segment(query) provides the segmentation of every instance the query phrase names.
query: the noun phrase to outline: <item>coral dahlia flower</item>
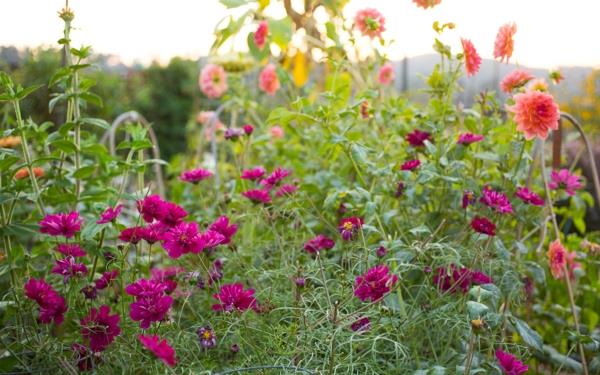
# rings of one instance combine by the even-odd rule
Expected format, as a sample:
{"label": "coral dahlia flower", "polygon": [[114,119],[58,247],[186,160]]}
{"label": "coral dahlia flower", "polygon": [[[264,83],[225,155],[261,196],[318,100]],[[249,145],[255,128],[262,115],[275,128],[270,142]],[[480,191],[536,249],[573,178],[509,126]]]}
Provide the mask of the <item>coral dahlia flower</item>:
{"label": "coral dahlia flower", "polygon": [[498,58],[502,63],[505,59],[507,63],[512,55],[514,48],[514,42],[513,37],[517,30],[517,27],[515,23],[508,23],[500,27],[495,40],[494,49],[494,58]]}
{"label": "coral dahlia flower", "polygon": [[260,51],[261,50],[263,49],[266,43],[266,39],[268,35],[269,31],[268,22],[263,20],[259,24],[254,34],[254,42]]}
{"label": "coral dahlia flower", "polygon": [[390,63],[386,63],[380,68],[378,76],[378,82],[383,85],[390,85],[395,78],[395,74],[393,65]]}
{"label": "coral dahlia flower", "polygon": [[440,4],[442,0],[413,0],[414,3],[418,6],[423,8],[424,9],[432,8]]}
{"label": "coral dahlia flower", "polygon": [[363,35],[370,37],[372,39],[376,37],[381,37],[381,33],[385,30],[385,19],[383,15],[377,10],[372,8],[368,8],[360,10],[356,14],[354,21],[355,27],[357,27]]}
{"label": "coral dahlia flower", "polygon": [[270,63],[262,70],[259,76],[259,89],[271,96],[272,96],[278,91],[280,87],[280,83],[279,79],[277,75],[276,68],[274,64]]}
{"label": "coral dahlia flower", "polygon": [[464,58],[465,64],[465,68],[467,76],[473,76],[479,71],[482,60],[474,46],[472,42],[467,39],[461,38],[461,42],[463,49]]}
{"label": "coral dahlia flower", "polygon": [[527,140],[537,137],[543,140],[547,138],[549,131],[558,129],[558,123],[560,116],[559,108],[550,94],[538,91],[526,91],[528,92],[518,94],[514,96],[515,104],[511,106],[507,106],[507,110],[514,113],[514,120],[517,124],[517,130],[523,133]]}
{"label": "coral dahlia flower", "polygon": [[503,92],[510,94],[515,90],[519,88],[523,87],[530,81],[535,77],[527,71],[517,69],[509,73],[504,77],[500,83],[500,87]]}
{"label": "coral dahlia flower", "polygon": [[200,89],[208,98],[215,99],[220,97],[228,90],[227,80],[227,76],[223,67],[213,64],[207,64],[202,70],[200,74],[199,81]]}

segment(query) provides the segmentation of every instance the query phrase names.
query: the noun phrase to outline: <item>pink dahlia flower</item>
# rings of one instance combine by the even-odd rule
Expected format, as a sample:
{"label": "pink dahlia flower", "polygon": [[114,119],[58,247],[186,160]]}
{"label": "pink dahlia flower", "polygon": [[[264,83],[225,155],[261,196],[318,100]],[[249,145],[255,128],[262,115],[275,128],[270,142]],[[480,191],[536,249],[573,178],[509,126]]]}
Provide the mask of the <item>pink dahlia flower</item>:
{"label": "pink dahlia flower", "polygon": [[570,258],[572,257],[570,252],[561,244],[560,240],[557,239],[550,244],[549,249],[546,255],[547,255],[549,262],[552,275],[556,279],[560,279],[564,277],[564,269],[568,264],[574,262],[569,262]]}
{"label": "pink dahlia flower", "polygon": [[136,226],[134,227],[126,228],[121,231],[119,237],[120,241],[127,242],[133,244],[137,244],[141,239],[142,241],[142,235],[144,231],[143,227]]}
{"label": "pink dahlia flower", "polygon": [[209,231],[213,231],[218,233],[222,235],[223,237],[221,244],[225,245],[230,243],[232,238],[235,234],[237,232],[238,226],[237,224],[230,224],[229,218],[226,216],[221,216],[215,220],[209,227]]}
{"label": "pink dahlia flower", "polygon": [[390,63],[386,63],[380,68],[378,76],[378,82],[383,85],[390,85],[395,78],[395,74],[393,65]]}
{"label": "pink dahlia flower", "polygon": [[385,30],[385,19],[383,15],[377,10],[372,8],[367,8],[357,12],[355,16],[354,21],[355,27],[357,27],[363,35],[370,37],[372,39],[377,37],[381,37],[381,33]]}
{"label": "pink dahlia flower", "polygon": [[351,240],[357,232],[361,229],[364,222],[362,218],[358,217],[349,217],[341,220],[338,226],[338,230],[344,240],[347,241]]}
{"label": "pink dahlia flower", "polygon": [[500,87],[503,92],[510,94],[515,90],[519,88],[523,87],[530,81],[535,77],[528,72],[523,70],[517,69],[509,73],[504,77],[500,83]]}
{"label": "pink dahlia flower", "polygon": [[484,217],[476,216],[471,222],[472,229],[479,233],[485,234],[489,236],[495,236],[496,232],[496,225]]}
{"label": "pink dahlia flower", "polygon": [[413,0],[414,3],[418,6],[423,8],[424,9],[432,8],[440,4],[442,0]]}
{"label": "pink dahlia flower", "polygon": [[283,168],[277,167],[268,177],[262,180],[261,180],[260,184],[264,186],[265,188],[270,189],[277,185],[285,178],[290,175],[291,172],[288,170]]}
{"label": "pink dahlia flower", "polygon": [[474,143],[482,141],[484,138],[484,136],[467,132],[468,133],[464,133],[460,134],[457,143],[460,144],[467,146]]}
{"label": "pink dahlia flower", "polygon": [[479,71],[482,60],[474,46],[472,42],[467,39],[461,38],[461,42],[463,49],[464,58],[465,64],[465,68],[467,76],[471,76],[475,75]]}
{"label": "pink dahlia flower", "polygon": [[483,272],[475,270],[471,270],[465,267],[458,268],[455,264],[450,264],[450,267],[440,267],[436,269],[433,280],[440,290],[447,292],[455,292],[459,290],[463,293],[467,293],[472,285],[479,285],[488,284],[493,282],[491,278]]}
{"label": "pink dahlia flower", "polygon": [[260,51],[264,48],[269,31],[268,22],[263,20],[259,24],[254,34],[254,42]]}
{"label": "pink dahlia flower", "polygon": [[165,232],[163,239],[163,246],[170,258],[179,258],[181,255],[189,253],[197,253],[201,252],[203,248],[201,243],[202,239],[199,232],[197,223],[193,222],[189,223],[182,222]]}
{"label": "pink dahlia flower", "polygon": [[485,186],[482,192],[482,196],[480,198],[480,202],[485,205],[496,210],[498,212],[502,214],[507,213],[512,213],[513,211],[512,206],[506,195],[503,193],[495,191],[489,188],[489,186]]}
{"label": "pink dahlia flower", "polygon": [[173,298],[169,296],[165,295],[168,287],[165,283],[157,280],[140,279],[134,283],[129,285],[125,289],[126,293],[135,297],[135,301],[130,306],[130,318],[135,321],[140,321],[140,326],[143,330],[149,328],[152,322],[159,322],[164,320],[173,302]]}
{"label": "pink dahlia flower", "polygon": [[112,222],[118,217],[122,210],[123,206],[123,205],[120,204],[115,207],[107,207],[100,216],[100,219],[95,222],[98,224],[104,224]]}
{"label": "pink dahlia flower", "polygon": [[568,169],[562,169],[559,171],[551,171],[551,180],[548,185],[550,189],[556,190],[559,189],[564,189],[567,194],[571,196],[575,194],[575,190],[579,189],[583,186],[580,181],[580,176],[574,174],[570,174]]}
{"label": "pink dahlia flower", "polygon": [[80,320],[81,330],[82,336],[89,341],[89,346],[92,351],[97,352],[102,352],[110,345],[121,332],[119,324],[120,320],[120,316],[118,314],[110,315],[110,308],[106,305],[102,305],[99,309],[91,308],[90,313]]}
{"label": "pink dahlia flower", "polygon": [[78,212],[72,212],[68,213],[48,214],[40,221],[40,232],[53,236],[63,236],[67,238],[73,237],[75,233],[79,232],[81,227],[82,222]]}
{"label": "pink dahlia flower", "polygon": [[242,179],[253,180],[258,180],[262,178],[266,172],[266,170],[262,167],[257,167],[252,169],[244,170],[242,171],[241,176]]}
{"label": "pink dahlia flower", "polygon": [[411,146],[416,147],[421,147],[425,145],[426,140],[431,142],[431,135],[429,132],[425,132],[418,130],[415,129],[414,131],[406,135],[405,139]]}
{"label": "pink dahlia flower", "polygon": [[525,203],[537,206],[543,206],[544,204],[544,200],[537,194],[531,191],[527,188],[525,187],[521,187],[515,192],[515,196],[516,196],[522,201]]}
{"label": "pink dahlia flower", "polygon": [[255,310],[258,308],[256,300],[254,296],[254,289],[250,289],[244,290],[243,284],[239,283],[234,284],[223,284],[218,294],[213,294],[213,297],[220,302],[211,306],[214,311],[232,312],[235,311],[245,311],[251,309]]}
{"label": "pink dahlia flower", "polygon": [[496,358],[505,375],[520,375],[526,373],[528,370],[528,366],[523,363],[513,355],[498,349],[495,353]]}
{"label": "pink dahlia flower", "polygon": [[205,179],[209,178],[213,176],[213,174],[211,171],[199,168],[199,169],[190,170],[182,172],[179,178],[182,181],[193,183],[197,183]]}
{"label": "pink dahlia flower", "polygon": [[37,279],[31,278],[24,286],[26,297],[35,301],[40,306],[39,321],[44,324],[50,324],[53,320],[56,325],[60,325],[64,320],[64,315],[68,309],[64,298],[54,290],[52,286],[42,279]]}
{"label": "pink dahlia flower", "polygon": [[56,245],[55,250],[67,257],[82,257],[88,254],[77,244],[68,244],[64,243],[66,244],[60,244]]}
{"label": "pink dahlia flower", "polygon": [[149,244],[153,244],[160,241],[164,240],[164,235],[171,227],[164,224],[160,222],[156,222],[146,226],[142,228],[141,234],[141,238]]}
{"label": "pink dahlia flower", "polygon": [[269,204],[273,201],[271,197],[268,190],[257,189],[253,189],[243,192],[242,191],[242,195],[250,200],[254,203],[258,203]]}
{"label": "pink dahlia flower", "polygon": [[165,364],[169,367],[173,367],[177,362],[176,354],[174,349],[168,344],[167,340],[163,339],[156,335],[139,335],[138,339],[143,346],[150,351],[159,359]]}
{"label": "pink dahlia flower", "polygon": [[298,186],[290,184],[284,184],[276,191],[275,196],[278,197],[289,196],[293,194],[298,190]]}
{"label": "pink dahlia flower", "polygon": [[283,128],[279,126],[275,125],[270,128],[270,134],[272,139],[280,139],[284,137],[285,136],[285,132]]}
{"label": "pink dahlia flower", "polygon": [[517,27],[515,23],[508,23],[500,27],[495,40],[494,51],[494,58],[498,58],[502,63],[505,59],[507,63],[512,55],[514,47],[514,42],[513,37],[517,30]]}
{"label": "pink dahlia flower", "polygon": [[274,64],[270,63],[262,70],[259,76],[259,89],[263,91],[267,94],[272,96],[278,91],[280,87],[280,83],[279,79],[277,75],[276,68]]}
{"label": "pink dahlia flower", "polygon": [[334,240],[323,235],[320,234],[306,242],[303,249],[309,253],[317,253],[323,250],[327,250],[333,248],[335,244]]}
{"label": "pink dahlia flower", "polygon": [[160,221],[166,214],[166,210],[165,201],[161,199],[161,197],[157,195],[150,195],[141,200],[136,202],[137,208],[145,222],[151,223],[155,220]]}
{"label": "pink dahlia flower", "polygon": [[200,74],[199,81],[200,89],[208,98],[215,99],[220,97],[226,92],[228,88],[227,81],[227,77],[224,69],[220,66],[213,64],[207,64],[202,70]]}
{"label": "pink dahlia flower", "polygon": [[95,284],[96,289],[101,290],[107,288],[112,282],[116,280],[119,274],[119,271],[115,269],[116,270],[107,271],[103,273],[101,277],[94,282]]}
{"label": "pink dahlia flower", "polygon": [[169,227],[173,227],[181,223],[182,221],[188,214],[182,207],[172,202],[165,202],[163,207],[165,208],[164,216],[160,218],[160,223]]}
{"label": "pink dahlia flower", "polygon": [[366,301],[375,302],[380,300],[384,295],[390,291],[392,286],[398,281],[398,277],[389,273],[389,269],[384,265],[379,265],[370,269],[363,275],[356,277],[354,287],[354,293],[362,302]]}
{"label": "pink dahlia flower", "polygon": [[416,169],[420,167],[421,163],[420,160],[416,159],[412,160],[410,160],[403,163],[400,168],[403,171],[411,171]]}
{"label": "pink dahlia flower", "polygon": [[514,113],[514,119],[517,124],[517,130],[524,133],[525,138],[529,140],[535,137],[542,139],[546,139],[549,131],[558,129],[558,123],[560,116],[559,108],[550,94],[538,91],[526,91],[528,92],[518,94],[514,96],[515,104],[511,106],[507,106],[507,110]]}
{"label": "pink dahlia flower", "polygon": [[82,263],[77,263],[74,257],[70,256],[65,258],[57,260],[54,266],[51,271],[51,273],[61,275],[63,276],[63,280],[65,284],[68,282],[71,277],[81,277],[86,275],[88,271],[86,266]]}

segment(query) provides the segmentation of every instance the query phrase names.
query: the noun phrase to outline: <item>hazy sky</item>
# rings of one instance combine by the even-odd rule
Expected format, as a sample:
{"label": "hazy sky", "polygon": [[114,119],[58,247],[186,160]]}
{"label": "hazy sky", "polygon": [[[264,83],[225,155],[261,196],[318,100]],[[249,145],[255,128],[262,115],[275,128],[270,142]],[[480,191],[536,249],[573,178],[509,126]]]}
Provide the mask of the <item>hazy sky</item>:
{"label": "hazy sky", "polygon": [[[470,38],[484,59],[492,56],[494,38],[498,27],[507,22],[514,21],[518,24],[513,61],[535,67],[552,67],[570,65],[600,66],[599,32],[597,26],[600,13],[600,0],[443,0],[442,4],[431,10],[418,9],[410,0],[352,0],[345,10],[352,17],[357,10],[366,7],[378,8],[387,18],[386,36],[396,41],[387,53],[393,59],[432,52],[433,33],[431,26],[434,20],[457,23],[457,29],[445,36],[445,41],[457,46],[459,37]],[[70,0],[70,5],[76,14],[73,38],[76,46],[83,44],[92,45],[96,52],[116,54],[127,62],[137,61],[148,62],[154,59],[165,61],[175,55],[195,58],[207,54],[213,41],[212,32],[217,22],[229,13],[217,0]],[[0,22],[0,45],[34,46],[42,44],[55,46],[62,33],[62,23],[56,12],[64,6],[64,0],[0,0],[3,16]]]}

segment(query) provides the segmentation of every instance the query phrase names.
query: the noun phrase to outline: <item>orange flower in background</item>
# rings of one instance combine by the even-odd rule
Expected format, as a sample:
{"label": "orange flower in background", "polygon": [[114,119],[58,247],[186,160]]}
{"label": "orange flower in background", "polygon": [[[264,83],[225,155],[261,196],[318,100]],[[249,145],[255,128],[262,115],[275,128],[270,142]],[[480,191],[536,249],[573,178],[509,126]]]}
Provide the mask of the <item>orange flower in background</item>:
{"label": "orange flower in background", "polygon": [[12,148],[20,144],[22,139],[18,136],[9,136],[7,137],[0,138],[0,148]]}
{"label": "orange flower in background", "polygon": [[[29,172],[27,168],[21,168],[15,173],[14,177],[16,180],[20,180],[29,177]],[[39,167],[35,167],[31,169],[33,170],[34,175],[37,178],[43,177],[45,174],[43,168]]]}
{"label": "orange flower in background", "polygon": [[432,8],[440,4],[442,0],[413,0],[414,3],[418,5],[417,6],[421,7],[424,9]]}
{"label": "orange flower in background", "polygon": [[507,110],[514,113],[514,120],[517,124],[517,130],[523,133],[527,141],[536,137],[542,139],[546,139],[549,131],[557,129],[560,116],[559,108],[550,94],[533,90],[514,95],[515,104],[511,106],[506,106]]}
{"label": "orange flower in background", "polygon": [[515,70],[506,75],[500,83],[500,87],[503,92],[510,94],[514,90],[518,88],[522,87],[527,84],[531,80],[535,77],[528,72],[521,70]]}
{"label": "orange flower in background", "polygon": [[359,29],[362,34],[371,38],[372,39],[376,37],[381,37],[381,33],[385,30],[385,19],[383,15],[377,10],[372,8],[367,8],[361,10],[357,12],[354,20],[355,26]]}
{"label": "orange flower in background", "polygon": [[477,52],[472,42],[467,39],[461,38],[461,41],[463,49],[465,63],[465,67],[467,76],[473,76],[479,71],[481,63],[481,58]]}
{"label": "orange flower in background", "polygon": [[499,58],[502,63],[505,59],[507,64],[512,55],[514,47],[514,42],[513,37],[517,30],[517,27],[515,23],[508,23],[500,27],[495,40],[494,51],[494,58]]}
{"label": "orange flower in background", "polygon": [[562,279],[565,275],[564,271],[566,266],[569,273],[569,276],[572,280],[575,276],[573,271],[581,266],[578,262],[575,261],[577,254],[569,251],[561,244],[560,240],[557,239],[550,244],[547,254],[552,275],[556,279]]}

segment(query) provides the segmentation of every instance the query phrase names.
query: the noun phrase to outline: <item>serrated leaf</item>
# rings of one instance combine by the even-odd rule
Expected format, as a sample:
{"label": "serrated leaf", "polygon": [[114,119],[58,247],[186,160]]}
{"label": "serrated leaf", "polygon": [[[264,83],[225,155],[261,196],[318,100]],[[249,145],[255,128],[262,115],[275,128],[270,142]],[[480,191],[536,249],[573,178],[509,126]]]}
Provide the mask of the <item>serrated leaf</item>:
{"label": "serrated leaf", "polygon": [[529,346],[537,350],[542,351],[543,349],[543,341],[540,335],[527,324],[523,321],[515,317],[511,317],[512,322],[515,328],[525,343]]}

